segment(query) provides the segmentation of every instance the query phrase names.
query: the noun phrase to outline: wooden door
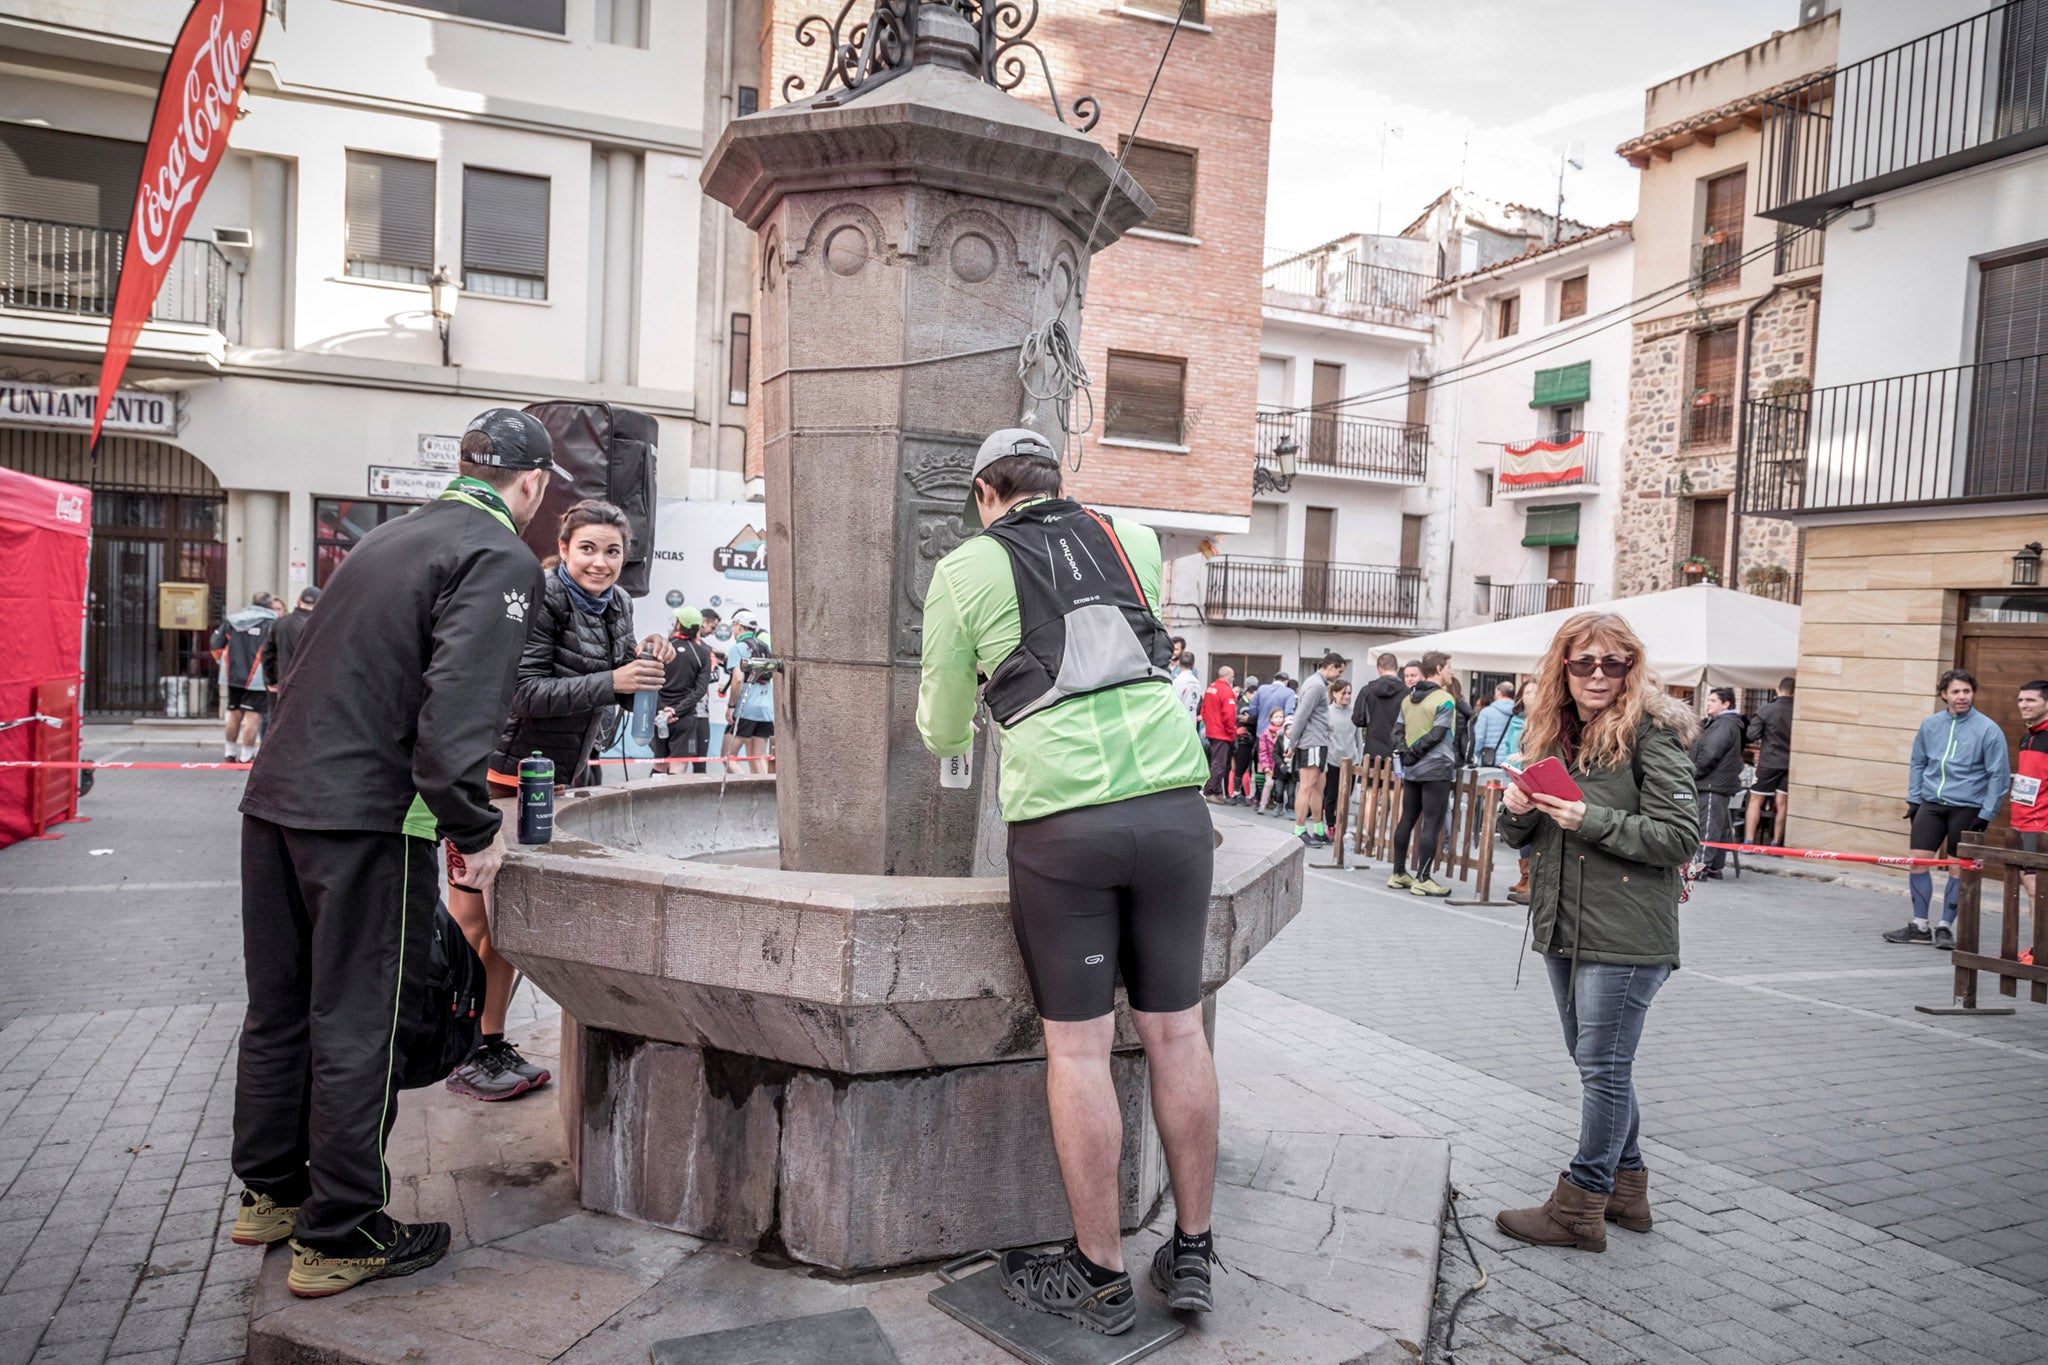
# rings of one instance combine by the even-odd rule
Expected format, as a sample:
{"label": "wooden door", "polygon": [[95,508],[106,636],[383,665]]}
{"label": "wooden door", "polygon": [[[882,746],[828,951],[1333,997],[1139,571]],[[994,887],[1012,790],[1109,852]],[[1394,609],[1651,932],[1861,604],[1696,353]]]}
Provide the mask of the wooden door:
{"label": "wooden door", "polygon": [[1574,594],[1576,586],[1576,545],[1553,545],[1548,548],[1547,578],[1553,580],[1547,588],[1545,610],[1556,610],[1574,605]]}
{"label": "wooden door", "polygon": [[1725,494],[1720,496],[1695,498],[1691,500],[1690,557],[1705,559],[1718,576],[1725,572],[1729,499]]}
{"label": "wooden door", "polygon": [[1343,365],[1318,361],[1313,363],[1311,400],[1314,408],[1309,421],[1309,440],[1305,458],[1312,463],[1327,465],[1336,463],[1338,430],[1340,415],[1336,405],[1343,396]]}
{"label": "wooden door", "polygon": [[[1977,678],[1975,707],[1997,723],[2012,744],[2025,730],[2016,707],[2017,690],[2025,683],[2040,680],[2048,670],[2048,592],[2034,591],[1967,595],[1958,632],[1958,664]],[[1996,827],[2009,827],[2008,808],[2002,807]],[[2003,619],[1971,619],[1993,616]]]}
{"label": "wooden door", "polygon": [[1330,571],[1334,533],[1335,508],[1308,507],[1306,513],[1303,560],[1303,609],[1312,612],[1326,611],[1329,607]]}

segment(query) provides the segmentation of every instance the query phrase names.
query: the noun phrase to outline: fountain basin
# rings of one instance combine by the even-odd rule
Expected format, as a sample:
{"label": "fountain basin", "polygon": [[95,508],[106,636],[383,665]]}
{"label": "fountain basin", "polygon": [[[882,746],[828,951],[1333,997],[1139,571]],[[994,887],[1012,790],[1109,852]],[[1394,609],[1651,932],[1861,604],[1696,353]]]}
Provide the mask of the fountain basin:
{"label": "fountain basin", "polygon": [[[774,843],[777,824],[773,777],[651,779],[562,801],[553,844],[510,853],[494,894],[493,942],[565,1009],[560,1099],[584,1204],[739,1245],[778,1245],[796,1259],[845,1272],[1065,1237],[1069,1225],[1044,1110],[1042,1037],[1010,926],[1006,882],[991,878],[918,878],[800,872],[695,860]],[[1212,995],[1294,916],[1301,901],[1303,848],[1283,831],[1232,826],[1219,839],[1204,968],[1204,992]],[[1165,1178],[1151,1123],[1143,1062],[1120,995],[1115,1079],[1124,1110],[1123,1220],[1136,1227],[1156,1200]]]}

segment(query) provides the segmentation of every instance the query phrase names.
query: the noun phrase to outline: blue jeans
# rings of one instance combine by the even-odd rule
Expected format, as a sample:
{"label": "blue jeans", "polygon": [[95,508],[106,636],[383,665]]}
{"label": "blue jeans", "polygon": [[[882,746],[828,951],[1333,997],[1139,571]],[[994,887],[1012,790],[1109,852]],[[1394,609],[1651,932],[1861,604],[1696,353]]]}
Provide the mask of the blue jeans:
{"label": "blue jeans", "polygon": [[1585,1191],[1611,1194],[1616,1169],[1645,1169],[1638,1145],[1639,1116],[1632,1076],[1634,1057],[1650,1004],[1671,973],[1669,966],[1635,966],[1582,962],[1575,965],[1566,958],[1544,956],[1568,1049],[1579,1069],[1583,1092],[1580,1142],[1568,1174],[1572,1183]]}

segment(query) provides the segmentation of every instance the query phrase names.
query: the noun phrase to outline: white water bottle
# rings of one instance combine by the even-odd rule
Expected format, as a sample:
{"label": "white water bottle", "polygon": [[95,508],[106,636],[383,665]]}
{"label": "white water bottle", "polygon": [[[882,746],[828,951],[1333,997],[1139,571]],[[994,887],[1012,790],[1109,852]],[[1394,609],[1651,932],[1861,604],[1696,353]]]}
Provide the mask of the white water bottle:
{"label": "white water bottle", "polygon": [[966,753],[940,758],[940,784],[944,789],[966,789],[972,785],[972,749]]}

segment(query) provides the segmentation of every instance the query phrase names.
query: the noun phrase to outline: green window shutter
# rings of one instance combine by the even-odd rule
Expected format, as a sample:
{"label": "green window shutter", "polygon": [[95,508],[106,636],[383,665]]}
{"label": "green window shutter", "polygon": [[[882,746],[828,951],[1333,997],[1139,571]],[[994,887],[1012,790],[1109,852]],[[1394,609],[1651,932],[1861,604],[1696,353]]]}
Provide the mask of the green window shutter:
{"label": "green window shutter", "polygon": [[1531,408],[1540,408],[1583,403],[1589,400],[1591,363],[1589,359],[1575,364],[1536,372],[1534,378],[1534,393],[1530,404]]}
{"label": "green window shutter", "polygon": [[1577,545],[1579,537],[1580,506],[1575,503],[1556,505],[1532,506],[1527,510],[1524,536],[1521,543],[1526,547],[1536,547],[1556,545]]}

